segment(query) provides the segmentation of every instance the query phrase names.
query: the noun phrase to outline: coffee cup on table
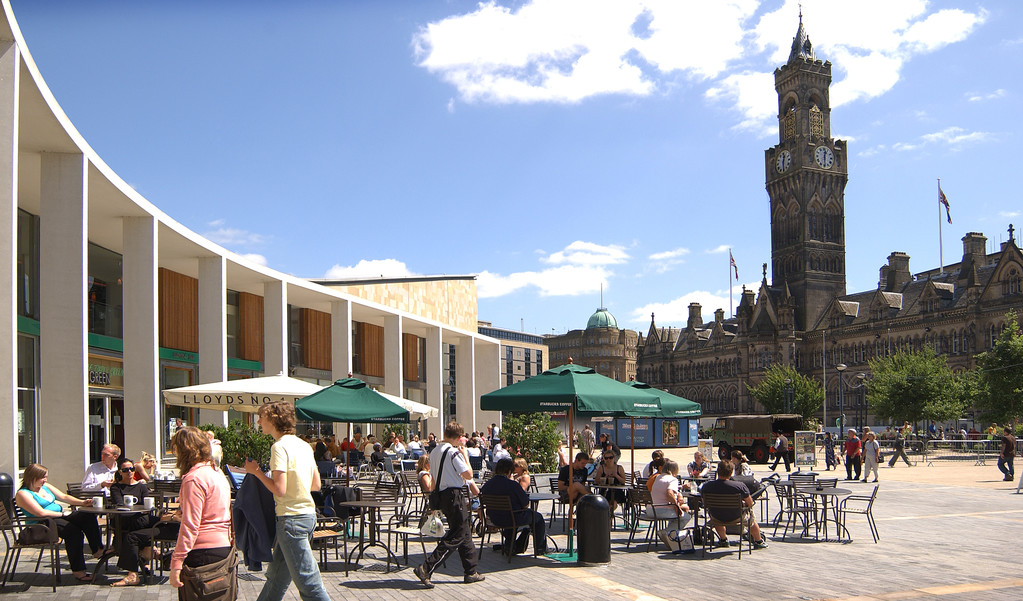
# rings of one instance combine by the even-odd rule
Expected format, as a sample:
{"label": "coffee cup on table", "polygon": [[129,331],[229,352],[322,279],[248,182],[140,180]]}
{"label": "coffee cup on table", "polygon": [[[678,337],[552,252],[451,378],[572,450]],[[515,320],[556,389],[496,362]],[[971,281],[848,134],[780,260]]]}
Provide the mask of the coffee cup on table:
{"label": "coffee cup on table", "polygon": [[138,499],[133,495],[123,495],[123,502],[125,507],[131,507],[135,505]]}
{"label": "coffee cup on table", "polygon": [[92,507],[97,508],[103,508],[104,502],[104,496],[94,496],[92,499]]}
{"label": "coffee cup on table", "polygon": [[148,511],[153,509],[155,501],[153,497],[148,496],[143,498],[143,504],[144,508]]}

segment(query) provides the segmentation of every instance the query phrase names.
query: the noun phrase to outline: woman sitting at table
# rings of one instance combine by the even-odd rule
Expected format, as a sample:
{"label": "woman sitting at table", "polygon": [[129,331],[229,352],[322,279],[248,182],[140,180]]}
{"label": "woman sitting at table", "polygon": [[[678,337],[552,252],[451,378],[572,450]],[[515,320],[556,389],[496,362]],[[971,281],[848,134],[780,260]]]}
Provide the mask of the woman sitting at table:
{"label": "woman sitting at table", "polygon": [[746,477],[754,477],[755,475],[744,454],[739,450],[733,450],[731,454],[731,462],[733,463],[734,471],[734,475]]}
{"label": "woman sitting at table", "polygon": [[[148,555],[155,528],[164,521],[172,519],[169,515],[162,519],[149,512],[125,516],[112,515],[110,519],[120,519],[122,536],[115,543],[119,549],[117,567],[127,572],[124,578],[111,584],[112,587],[136,586],[143,583],[138,573],[140,567],[149,561]],[[131,460],[122,460],[110,490],[110,499],[116,507],[125,506],[124,497],[129,495],[135,497],[137,503],[141,504],[149,492],[147,484],[143,482],[131,482],[131,476],[135,471],[135,466]],[[176,523],[167,533],[161,532],[161,538],[176,536]],[[140,549],[147,549],[147,557],[141,557]]]}
{"label": "woman sitting at table", "polygon": [[156,461],[154,456],[147,452],[143,451],[140,461],[135,464],[135,470],[132,476],[132,482],[151,482],[155,476],[156,465]]}
{"label": "woman sitting at table", "polygon": [[423,448],[418,435],[413,435],[407,446],[407,449],[409,453],[411,458],[415,459],[419,459],[423,454]]}
{"label": "woman sitting at table", "polygon": [[697,450],[694,454],[694,461],[688,464],[687,469],[688,473],[691,478],[707,478],[711,468],[710,464],[706,460],[704,454]]}
{"label": "woman sitting at table", "polygon": [[430,472],[429,455],[423,455],[417,460],[418,481],[422,494],[428,494],[434,490],[434,483],[433,478]]}
{"label": "woman sitting at table", "polygon": [[677,462],[669,459],[664,462],[663,470],[649,479],[653,481],[651,492],[652,504],[644,510],[644,516],[651,519],[676,519],[675,524],[668,526],[680,531],[690,519],[691,515],[690,509],[679,491],[679,482],[677,477],[679,470]]}
{"label": "woman sitting at table", "polygon": [[513,473],[511,479],[519,483],[523,491],[528,492],[531,484],[531,477],[528,471],[528,464],[524,458],[517,458],[513,460]]}
{"label": "woman sitting at table", "polygon": [[48,469],[42,465],[33,463],[25,469],[20,487],[15,498],[16,505],[27,515],[26,522],[30,524],[45,523],[44,520],[31,518],[52,518],[56,526],[58,534],[64,540],[66,552],[74,576],[78,582],[91,582],[93,577],[87,573],[83,549],[83,536],[87,538],[95,556],[102,556],[103,549],[101,536],[95,513],[73,512],[66,516],[58,500],[73,506],[89,506],[91,501],[70,496],[47,483]]}
{"label": "woman sitting at table", "polygon": [[617,504],[624,502],[626,498],[625,491],[620,489],[600,489],[601,485],[626,486],[626,475],[623,467],[617,464],[615,454],[609,450],[605,450],[602,456],[602,460],[593,473],[594,484],[607,499],[610,505],[612,514],[616,509]]}

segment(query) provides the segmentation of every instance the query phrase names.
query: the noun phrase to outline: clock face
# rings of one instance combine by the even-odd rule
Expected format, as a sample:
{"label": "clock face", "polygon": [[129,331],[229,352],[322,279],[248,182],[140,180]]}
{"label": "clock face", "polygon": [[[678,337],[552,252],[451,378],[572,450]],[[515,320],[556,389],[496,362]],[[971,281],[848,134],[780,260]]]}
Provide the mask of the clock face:
{"label": "clock face", "polygon": [[776,169],[780,174],[788,170],[791,164],[791,155],[788,150],[784,150],[777,156],[776,161]]}
{"label": "clock face", "polygon": [[826,146],[818,146],[816,149],[814,154],[816,163],[821,167],[828,169],[834,164],[834,155],[831,149]]}

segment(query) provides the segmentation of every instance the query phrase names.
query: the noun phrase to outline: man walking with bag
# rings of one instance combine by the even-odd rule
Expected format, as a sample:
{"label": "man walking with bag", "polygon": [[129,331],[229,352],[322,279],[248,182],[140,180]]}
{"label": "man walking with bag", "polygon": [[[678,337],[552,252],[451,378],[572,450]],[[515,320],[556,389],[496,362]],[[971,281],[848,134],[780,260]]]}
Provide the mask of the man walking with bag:
{"label": "man walking with bag", "polygon": [[457,550],[461,559],[466,584],[482,581],[486,578],[477,571],[478,558],[469,522],[470,514],[468,502],[463,488],[467,483],[473,495],[480,492],[472,479],[472,471],[462,451],[466,441],[463,428],[458,422],[450,422],[444,427],[443,440],[430,454],[430,470],[435,483],[435,490],[439,492],[439,510],[444,514],[449,528],[447,534],[439,541],[435,550],[426,559],[424,563],[414,569],[414,573],[427,588],[434,588],[431,577],[434,570],[452,551]]}
{"label": "man walking with bag", "polygon": [[1004,475],[1003,481],[1014,481],[1014,460],[1016,444],[1016,439],[1012,432],[1011,426],[1005,426],[1003,431],[1004,433],[1001,439],[1002,447],[999,459],[997,464],[999,469]]}
{"label": "man walking with bag", "polygon": [[774,463],[770,468],[774,472],[779,462],[780,461],[784,461],[786,472],[790,472],[791,470],[788,456],[789,446],[789,442],[786,436],[780,432],[772,432],[776,438],[774,445],[776,455]]}

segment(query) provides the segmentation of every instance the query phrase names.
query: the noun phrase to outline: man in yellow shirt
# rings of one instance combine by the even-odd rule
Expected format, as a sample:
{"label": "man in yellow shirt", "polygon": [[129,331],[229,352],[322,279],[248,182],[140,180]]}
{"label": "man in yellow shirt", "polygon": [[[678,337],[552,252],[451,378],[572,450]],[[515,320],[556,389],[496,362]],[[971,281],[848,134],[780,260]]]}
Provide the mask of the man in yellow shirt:
{"label": "man in yellow shirt", "polygon": [[276,518],[276,535],[272,558],[266,572],[266,582],[256,601],[281,601],[293,579],[303,601],[331,601],[322,583],[321,575],[310,545],[310,539],[316,523],[315,506],[310,491],[320,489],[320,479],[310,445],[294,435],[296,422],[294,406],[287,402],[276,402],[260,406],[258,423],[265,433],[270,434],[276,442],[271,446],[270,477],[263,473],[256,461],[249,459],[245,465],[247,472],[257,477],[273,493]]}

